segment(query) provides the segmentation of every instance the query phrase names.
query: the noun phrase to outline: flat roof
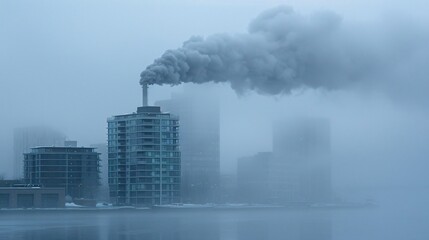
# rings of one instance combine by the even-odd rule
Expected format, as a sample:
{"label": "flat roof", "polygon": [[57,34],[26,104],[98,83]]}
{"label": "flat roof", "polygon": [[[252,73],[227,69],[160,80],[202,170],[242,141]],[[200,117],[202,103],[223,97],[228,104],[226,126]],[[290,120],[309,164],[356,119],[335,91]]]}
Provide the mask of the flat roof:
{"label": "flat roof", "polygon": [[36,149],[51,148],[57,148],[72,149],[77,149],[75,148],[82,149],[96,149],[96,147],[77,147],[71,146],[73,147],[65,146],[37,146],[35,147],[31,147],[31,149]]}
{"label": "flat roof", "polygon": [[57,188],[45,187],[0,187],[0,190],[65,190],[65,188],[61,188],[55,187]]}

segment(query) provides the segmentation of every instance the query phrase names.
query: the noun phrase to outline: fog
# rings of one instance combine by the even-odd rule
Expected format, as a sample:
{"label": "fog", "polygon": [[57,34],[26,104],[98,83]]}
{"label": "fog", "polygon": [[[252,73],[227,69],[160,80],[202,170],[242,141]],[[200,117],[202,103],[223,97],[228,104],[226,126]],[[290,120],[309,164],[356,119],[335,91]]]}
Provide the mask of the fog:
{"label": "fog", "polygon": [[[13,179],[13,134],[16,127],[47,126],[65,134],[69,140],[76,140],[83,146],[107,142],[107,117],[134,112],[142,104],[140,80],[149,82],[149,104],[168,99],[175,93],[202,95],[208,91],[207,100],[220,102],[220,175],[236,175],[238,159],[273,150],[273,122],[297,117],[328,119],[330,128],[330,163],[333,198],[350,201],[364,201],[368,198],[376,200],[382,209],[377,212],[341,212],[309,214],[296,211],[290,216],[276,215],[274,219],[288,223],[287,229],[305,228],[309,225],[330,226],[322,239],[378,239],[382,238],[403,239],[408,231],[415,231],[417,239],[426,239],[429,235],[422,225],[428,219],[426,206],[423,200],[427,198],[429,161],[429,107],[429,45],[428,6],[424,0],[400,1],[283,1],[248,1],[175,0],[171,1],[0,1],[0,174],[8,179]],[[189,230],[188,225],[198,224],[214,237],[205,239],[252,239],[279,239],[287,232],[264,224],[251,238],[244,229],[251,229],[260,223],[258,217],[269,219],[269,213],[256,214],[244,211],[231,217],[228,212],[215,213],[215,224],[203,216],[201,223],[192,222],[200,216],[179,215],[176,219],[167,214],[160,216],[155,225],[167,219],[174,219],[167,223],[182,234],[183,240],[202,233]],[[99,218],[100,227],[81,236],[106,239],[102,233],[106,225],[104,216]],[[413,220],[414,225],[401,221],[389,221],[383,226],[383,220],[390,217],[398,220],[402,213]],[[292,230],[291,239],[318,239],[316,235],[305,236]],[[222,64],[198,64],[206,56],[219,60]],[[30,236],[0,232],[8,238],[26,239]],[[164,239],[157,229],[148,239]],[[275,14],[282,11],[292,15],[285,18],[275,18]],[[284,34],[283,24],[290,23],[290,33]],[[277,21],[265,23],[267,16],[272,16]],[[174,230],[163,236],[173,240]],[[299,218],[302,223],[293,223],[291,216]],[[375,228],[363,223],[370,218]],[[129,223],[129,231],[136,231],[137,227]],[[383,227],[395,229],[388,235]],[[235,55],[228,53],[240,46]],[[16,226],[24,220],[17,217]],[[360,230],[351,226],[362,225]],[[158,69],[168,69],[168,74]],[[212,49],[223,50],[221,54]],[[349,225],[343,222],[352,219]]]}
{"label": "fog", "polygon": [[[234,34],[246,32],[249,23],[264,10],[277,7],[280,2],[270,1],[266,3],[250,2],[219,3],[198,1],[176,2],[159,4],[131,2],[126,4],[70,2],[56,3],[45,1],[38,3],[4,1],[1,8],[2,35],[1,76],[2,135],[1,139],[3,175],[11,177],[12,141],[13,127],[48,125],[65,132],[70,139],[75,139],[85,145],[105,141],[106,117],[132,111],[140,104],[141,92],[138,82],[140,72],[167,49],[174,49],[191,36],[209,36],[219,33]],[[375,74],[355,81],[348,78],[343,80],[370,83],[333,91],[299,89],[288,95],[260,96],[252,92],[247,92],[237,95],[229,89],[229,85],[217,85],[221,98],[222,169],[228,171],[233,166],[236,157],[246,154],[245,147],[268,150],[271,143],[270,122],[279,115],[320,115],[329,118],[332,122],[333,144],[343,144],[333,148],[334,155],[340,154],[338,161],[350,164],[362,164],[350,159],[357,155],[348,151],[355,151],[368,155],[359,161],[367,161],[376,154],[390,155],[377,158],[379,163],[387,161],[416,172],[426,166],[423,159],[426,153],[423,145],[427,130],[425,124],[426,114],[427,61],[425,57],[428,50],[422,2],[402,6],[399,2],[384,5],[383,1],[377,1],[365,7],[362,3],[342,2],[317,2],[289,3],[300,17],[309,18],[319,11],[328,11],[339,19],[342,34],[361,50],[351,49],[364,58],[387,64]],[[229,149],[231,136],[228,129],[247,129],[253,122],[242,120],[251,118],[257,123],[264,123],[265,127],[255,129],[258,141],[249,141]],[[180,91],[180,86],[170,87],[151,87],[151,102],[169,98],[171,92]],[[409,156],[406,164],[390,158],[398,158],[398,154],[384,150],[386,147]],[[254,110],[256,106],[265,114],[256,114]],[[383,59],[372,59],[375,54]],[[186,14],[173,8],[186,10]]]}

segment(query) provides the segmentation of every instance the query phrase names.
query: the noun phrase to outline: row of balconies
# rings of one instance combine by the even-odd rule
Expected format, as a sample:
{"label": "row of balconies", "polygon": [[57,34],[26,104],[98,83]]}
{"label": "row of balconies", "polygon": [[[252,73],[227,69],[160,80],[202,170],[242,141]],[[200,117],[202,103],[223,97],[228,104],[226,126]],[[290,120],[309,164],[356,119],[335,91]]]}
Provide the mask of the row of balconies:
{"label": "row of balconies", "polygon": [[[130,164],[131,166],[140,165],[153,164],[160,165],[158,164],[167,165],[181,165],[180,160],[177,159],[179,158],[163,158],[163,160],[160,164],[159,160],[151,161],[149,163],[149,160],[138,160],[137,158],[137,164]],[[120,159],[115,163],[110,165],[120,166],[127,165],[126,160],[124,159]]]}
{"label": "row of balconies", "polygon": [[[157,176],[139,176],[129,177],[130,180],[134,180],[137,181],[133,183],[150,183],[154,181],[157,180],[158,182],[160,177],[159,175]],[[162,180],[163,178],[162,182],[166,184],[169,183],[169,184],[176,183],[180,182],[180,175],[176,176],[167,176],[164,174],[163,173]],[[109,177],[109,179],[115,179],[122,182],[126,183],[126,177]],[[148,181],[148,179],[152,179],[153,181]],[[172,182],[169,180],[173,180]]]}
{"label": "row of balconies", "polygon": [[116,134],[126,134],[126,133],[130,134],[134,133],[151,132],[149,133],[158,132],[179,132],[179,128],[177,127],[168,127],[171,129],[167,129],[159,128],[156,126],[154,127],[149,127],[142,129],[136,129],[132,130],[120,129],[118,128],[116,132]]}

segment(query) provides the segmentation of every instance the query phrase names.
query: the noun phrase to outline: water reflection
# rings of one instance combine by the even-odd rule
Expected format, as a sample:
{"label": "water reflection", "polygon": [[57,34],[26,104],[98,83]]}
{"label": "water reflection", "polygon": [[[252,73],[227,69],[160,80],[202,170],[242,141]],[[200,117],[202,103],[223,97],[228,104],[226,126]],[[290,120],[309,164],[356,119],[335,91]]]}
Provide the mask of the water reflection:
{"label": "water reflection", "polygon": [[45,240],[57,239],[126,240],[142,239],[149,240],[163,240],[167,239],[182,240],[198,240],[202,239],[213,240],[222,240],[237,239],[241,240],[266,239],[326,240],[331,239],[331,223],[329,212],[323,211],[298,211],[269,209],[267,210],[224,210],[212,211],[208,210],[150,211],[141,211],[137,212],[125,211],[95,212],[25,212],[18,214],[9,213],[1,217],[0,239]]}
{"label": "water reflection", "polygon": [[49,240],[64,239],[77,240],[81,239],[100,240],[164,240],[168,239],[175,240],[272,240],[276,239],[297,240],[342,240],[378,239],[401,240],[406,239],[425,240],[429,239],[429,216],[428,212],[429,194],[429,188],[387,191],[383,194],[378,196],[379,207],[359,209],[352,208],[338,209],[288,209],[214,210],[136,211],[105,211],[91,212],[69,211],[47,211],[41,212],[27,211],[13,212],[0,210],[0,240]]}
{"label": "water reflection", "polygon": [[237,239],[243,240],[264,239],[286,239],[307,240],[311,240],[315,239],[320,240],[331,240],[331,220],[328,212],[277,212],[279,213],[263,214],[254,219],[247,219],[238,223],[237,232]]}

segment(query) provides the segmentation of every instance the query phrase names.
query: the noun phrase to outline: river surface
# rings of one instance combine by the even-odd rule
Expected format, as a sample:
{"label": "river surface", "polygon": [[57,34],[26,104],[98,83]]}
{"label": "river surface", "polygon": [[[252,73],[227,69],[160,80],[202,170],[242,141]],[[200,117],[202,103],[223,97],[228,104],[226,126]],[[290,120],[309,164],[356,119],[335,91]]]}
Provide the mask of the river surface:
{"label": "river surface", "polygon": [[89,211],[0,211],[0,239],[27,240],[81,239],[100,240],[132,240],[136,239],[161,240],[171,239],[196,240],[210,239],[217,240],[268,240],[272,239],[321,240],[335,240],[339,239],[356,240],[368,240],[372,239],[389,240],[429,240],[429,198],[426,190],[422,190],[414,195],[407,193],[398,193],[381,200],[378,207],[357,209],[263,209],[183,210],[141,210]]}

